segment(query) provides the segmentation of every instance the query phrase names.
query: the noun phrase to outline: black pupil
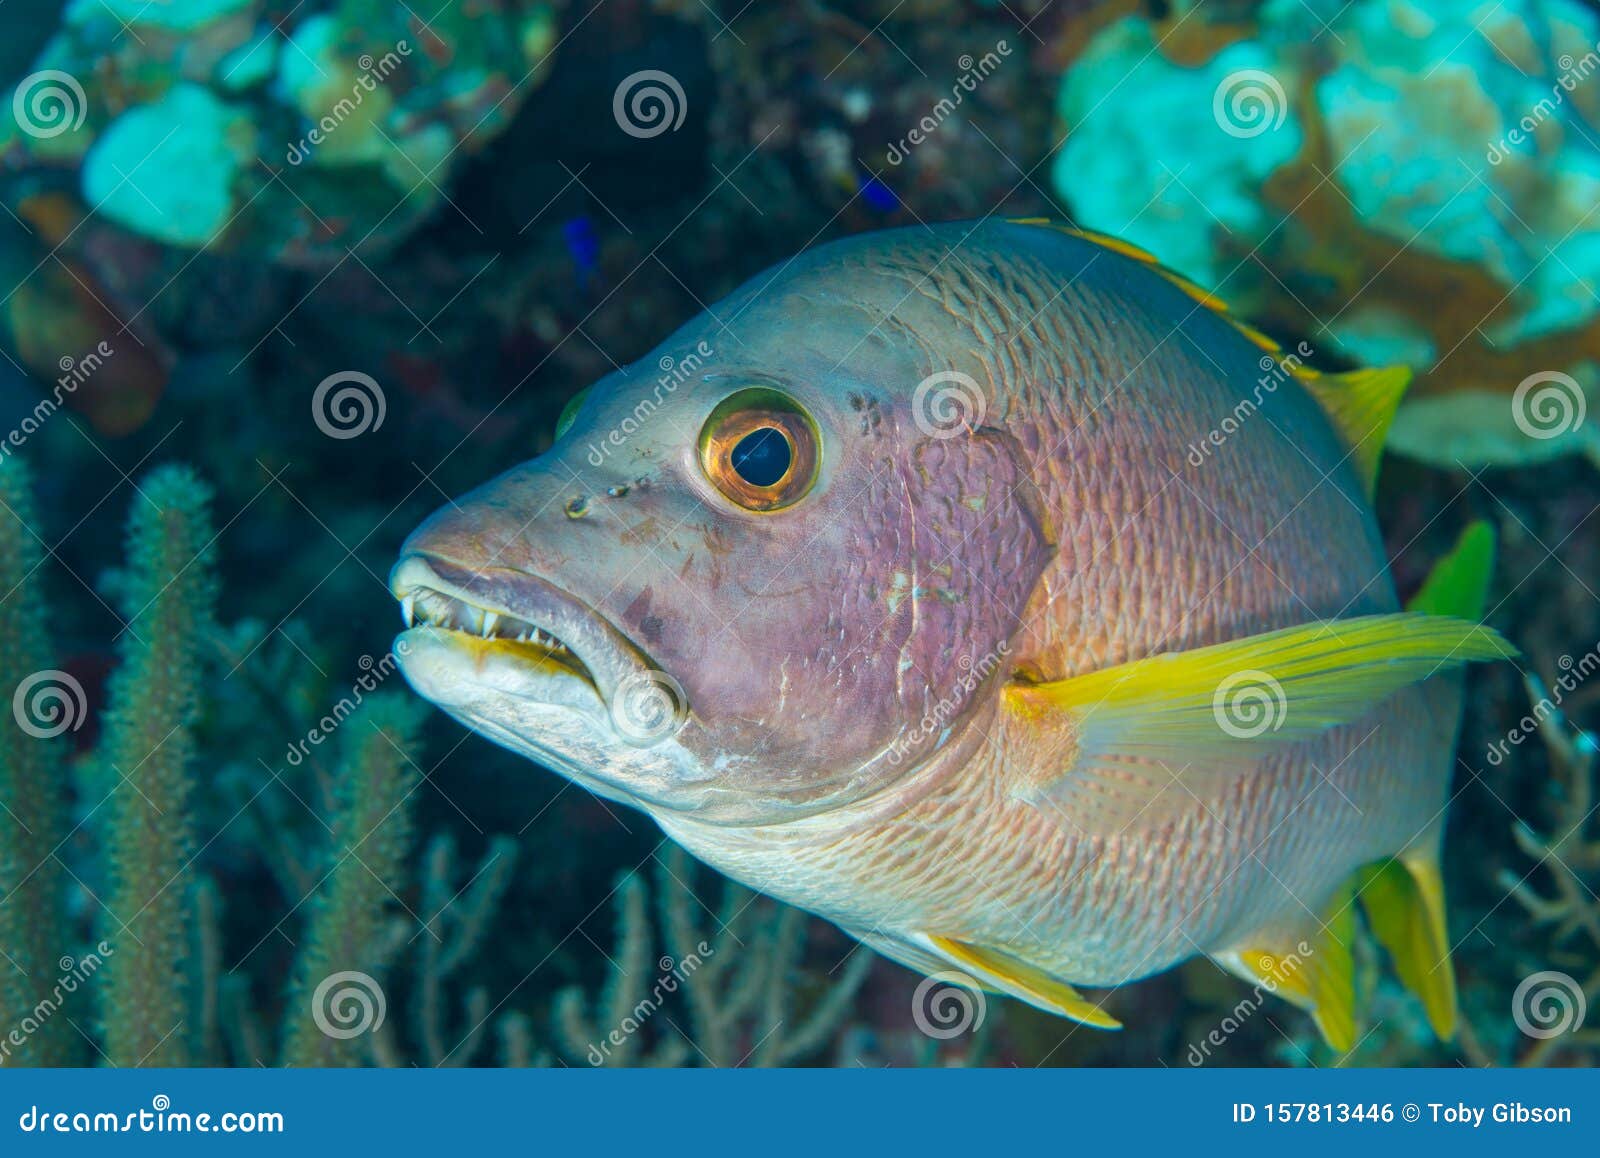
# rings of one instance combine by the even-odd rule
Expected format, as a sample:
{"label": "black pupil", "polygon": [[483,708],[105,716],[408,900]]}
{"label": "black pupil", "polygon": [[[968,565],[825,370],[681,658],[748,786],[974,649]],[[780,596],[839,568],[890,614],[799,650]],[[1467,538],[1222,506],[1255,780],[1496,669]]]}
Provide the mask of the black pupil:
{"label": "black pupil", "polygon": [[779,482],[789,470],[792,460],[792,451],[787,438],[781,431],[773,427],[761,427],[744,436],[735,446],[731,455],[731,467],[743,481],[754,487],[770,487]]}

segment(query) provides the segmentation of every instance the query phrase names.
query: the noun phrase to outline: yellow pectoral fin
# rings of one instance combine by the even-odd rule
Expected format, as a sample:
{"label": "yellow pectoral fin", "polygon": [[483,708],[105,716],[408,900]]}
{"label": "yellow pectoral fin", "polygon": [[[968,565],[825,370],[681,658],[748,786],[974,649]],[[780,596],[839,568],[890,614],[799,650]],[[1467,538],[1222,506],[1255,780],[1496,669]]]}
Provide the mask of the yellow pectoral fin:
{"label": "yellow pectoral fin", "polygon": [[1214,959],[1229,970],[1311,1012],[1315,1024],[1329,1047],[1343,1054],[1353,1049],[1358,1039],[1353,959],[1351,950],[1356,928],[1351,889],[1345,886],[1332,899],[1320,923],[1311,923],[1305,931],[1253,940],[1248,947],[1216,954]]}
{"label": "yellow pectoral fin", "polygon": [[1388,951],[1401,982],[1422,1002],[1432,1030],[1442,1041],[1454,1037],[1456,1020],[1456,993],[1446,925],[1443,886],[1435,858],[1430,855],[1407,856],[1386,860],[1365,868],[1358,879],[1358,893],[1374,936]]}
{"label": "yellow pectoral fin", "polygon": [[977,981],[1052,1013],[1102,1029],[1120,1029],[1122,1024],[1082,996],[1074,988],[1032,965],[1007,953],[940,936],[928,936],[931,945],[958,967],[971,973]]}
{"label": "yellow pectoral fin", "polygon": [[1166,653],[1060,681],[1009,685],[1003,695],[1013,717],[1045,727],[1067,726],[1075,747],[1068,769],[1017,788],[1019,797],[1086,828],[1085,817],[1120,828],[1136,819],[1161,823],[1200,800],[1211,800],[1278,745],[1296,742],[1358,719],[1399,689],[1469,662],[1513,658],[1518,652],[1492,629],[1458,619],[1414,613],[1398,613],[1308,624],[1184,652]]}

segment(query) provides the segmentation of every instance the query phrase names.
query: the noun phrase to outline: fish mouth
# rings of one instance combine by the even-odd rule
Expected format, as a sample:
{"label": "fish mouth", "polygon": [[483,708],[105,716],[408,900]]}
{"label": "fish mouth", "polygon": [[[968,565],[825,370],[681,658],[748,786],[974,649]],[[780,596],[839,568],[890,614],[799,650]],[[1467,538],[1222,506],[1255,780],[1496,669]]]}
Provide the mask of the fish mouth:
{"label": "fish mouth", "polygon": [[400,604],[408,632],[426,632],[465,655],[491,655],[541,675],[583,680],[606,705],[612,703],[619,687],[658,669],[648,655],[596,610],[537,574],[505,568],[472,567],[432,554],[415,553],[403,557],[390,573],[390,591]]}

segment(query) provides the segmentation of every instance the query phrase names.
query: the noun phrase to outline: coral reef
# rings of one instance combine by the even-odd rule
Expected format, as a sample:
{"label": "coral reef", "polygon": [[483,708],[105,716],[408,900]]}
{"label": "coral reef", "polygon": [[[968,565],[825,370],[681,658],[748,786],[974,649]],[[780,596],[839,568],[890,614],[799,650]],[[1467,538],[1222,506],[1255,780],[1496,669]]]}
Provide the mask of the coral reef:
{"label": "coral reef", "polygon": [[16,101],[0,111],[0,158],[20,172],[79,168],[83,204],[136,234],[185,249],[216,245],[292,264],[325,266],[338,260],[352,243],[374,251],[399,241],[447,197],[452,174],[503,129],[542,78],[554,43],[560,0],[508,0],[471,7],[447,5],[426,22],[403,7],[363,0],[326,0],[279,15],[255,0],[171,0],[139,4],[78,0],[67,7],[60,30],[42,50]]}
{"label": "coral reef", "polygon": [[[647,887],[635,873],[617,882],[615,957],[599,998],[591,1003],[577,986],[562,991],[556,998],[556,1023],[569,1060],[599,1066],[671,1066],[692,1062],[712,1066],[785,1066],[813,1058],[837,1039],[875,959],[871,951],[859,945],[826,978],[802,1015],[795,1014],[794,1003],[809,917],[801,911],[766,900],[741,885],[724,879],[718,907],[709,911],[694,888],[695,864],[681,849],[668,843],[659,855],[656,888],[658,918],[667,954],[655,959]],[[665,1012],[660,1015],[671,1029],[653,1028],[653,1047],[645,1049],[650,1020],[681,987],[690,1018],[682,1028]],[[709,928],[696,910],[710,913]]]}
{"label": "coral reef", "polygon": [[[1594,216],[1600,181],[1600,19],[1573,0],[1519,0],[1483,10],[1442,0],[1357,0],[1352,4],[1269,0],[1246,22],[1207,6],[1181,5],[1163,19],[1131,14],[1090,38],[1063,77],[1059,106],[1066,135],[1053,167],[1054,185],[1083,224],[1131,239],[1274,329],[1311,335],[1328,352],[1366,363],[1404,362],[1423,373],[1391,446],[1441,464],[1528,461],[1570,451],[1594,454],[1600,442],[1580,420],[1600,375],[1600,219]],[[1515,416],[1507,400],[1532,368],[1560,375],[1569,398],[1547,427],[1530,408]],[[1449,405],[1426,406],[1430,391],[1449,395]]]}
{"label": "coral reef", "polygon": [[[191,460],[217,492],[223,618],[189,642],[203,676],[185,806],[189,865],[182,972],[169,1008],[186,1012],[179,1036],[190,1061],[275,1065],[294,1050],[346,1064],[1185,1064],[1190,1046],[1227,1031],[1204,1064],[1337,1062],[1310,1039],[1303,1018],[1199,961],[1140,987],[1141,1017],[1114,1036],[992,997],[970,1033],[936,1039],[918,1026],[921,977],[880,965],[831,928],[730,885],[725,892],[637,817],[555,779],[438,717],[366,744],[401,692],[385,647],[395,623],[383,578],[404,534],[433,506],[549,445],[562,403],[772,262],[843,233],[964,216],[1075,216],[1132,235],[1191,274],[1217,277],[1240,311],[1317,360],[1405,361],[1425,370],[1390,444],[1452,469],[1390,457],[1379,488],[1383,526],[1402,591],[1468,518],[1494,518],[1506,548],[1494,620],[1559,688],[1560,662],[1600,638],[1592,420],[1536,439],[1508,404],[1518,384],[1541,370],[1576,382],[1595,403],[1592,16],[1554,0],[1517,0],[1488,11],[1438,1],[850,0],[824,6],[505,1],[407,13],[374,0],[311,0],[291,12],[256,0],[76,0],[38,6],[1,52],[15,77],[58,69],[84,91],[62,120],[23,129],[0,99],[0,692],[64,671],[81,687],[74,724],[51,739],[14,729],[0,711],[0,1065],[103,1061],[95,1008],[108,970],[131,938],[111,939],[104,901],[117,890],[104,759],[136,640],[120,630],[134,582],[108,553],[148,461]],[[1472,684],[1445,849],[1465,1030],[1456,1047],[1429,1042],[1419,1007],[1389,982],[1376,982],[1373,1030],[1351,1062],[1595,1064],[1588,1031],[1542,1043],[1515,1025],[1511,997],[1523,978],[1549,969],[1575,977],[1595,1001],[1593,821],[1576,832],[1586,755],[1569,730],[1520,745],[1495,766],[1482,755],[1520,723],[1523,692],[1510,673],[1479,673]],[[640,138],[612,119],[616,86],[635,71],[668,71],[685,97],[681,127]],[[359,437],[331,438],[310,400],[320,381],[358,369],[377,382],[388,420]],[[400,806],[373,841],[398,837],[379,884],[337,840],[358,763],[365,788]],[[1234,74],[1267,73],[1284,101],[1252,137],[1225,131],[1216,94]],[[354,1027],[369,1004],[380,1025],[346,1039],[326,1038],[310,999],[328,978],[360,972],[373,983],[336,989]],[[194,104],[189,129],[148,159],[150,111]],[[1595,729],[1593,677],[1561,706],[1575,726]],[[1223,93],[1222,116],[1255,131],[1251,102]],[[610,1045],[661,983],[660,1006]],[[20,454],[39,466],[35,511]]]}

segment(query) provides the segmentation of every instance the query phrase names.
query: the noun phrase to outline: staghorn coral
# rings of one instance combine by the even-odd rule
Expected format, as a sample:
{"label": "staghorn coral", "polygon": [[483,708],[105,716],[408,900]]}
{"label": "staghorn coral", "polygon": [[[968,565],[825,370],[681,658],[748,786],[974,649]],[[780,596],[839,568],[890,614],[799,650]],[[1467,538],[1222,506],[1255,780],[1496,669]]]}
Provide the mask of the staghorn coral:
{"label": "staghorn coral", "polygon": [[117,1066],[182,1065],[190,1060],[189,1013],[183,969],[191,950],[194,835],[190,816],[195,748],[193,731],[202,698],[201,638],[210,625],[215,597],[208,488],[187,468],[167,467],[154,471],[144,482],[130,522],[125,624],[120,665],[110,680],[110,707],[98,762],[110,786],[107,808],[107,856],[111,884],[105,905],[105,938],[116,946],[98,991],[107,1057]]}
{"label": "staghorn coral", "polygon": [[[658,861],[657,888],[658,914],[668,955],[653,962],[646,885],[635,873],[622,878],[615,891],[617,916],[616,958],[593,1014],[581,989],[571,986],[556,997],[556,1020],[562,1046],[569,1059],[599,1066],[676,1065],[696,1058],[706,1066],[786,1066],[816,1055],[837,1037],[876,957],[858,947],[801,1015],[796,1013],[793,1002],[810,917],[802,911],[767,900],[736,882],[725,880],[710,931],[695,911],[707,909],[694,888],[695,864],[683,850],[670,843]],[[676,1035],[656,1030],[654,1048],[646,1052],[641,1031],[680,987],[690,1014],[688,1030],[661,1014]]]}
{"label": "staghorn coral", "polygon": [[[0,689],[17,691],[11,715],[0,723],[0,928],[0,1016],[7,1027],[22,1023],[46,994],[66,948],[56,916],[64,907],[64,874],[56,853],[66,833],[62,769],[55,734],[81,722],[81,705],[69,700],[75,684],[50,684],[64,675],[50,669],[50,652],[43,628],[49,617],[36,583],[29,582],[43,561],[29,473],[22,460],[9,456],[0,459]],[[63,1065],[76,1060],[78,1039],[65,1018],[46,1021],[5,1060],[22,1065]],[[58,693],[45,728],[23,726],[37,716],[28,700],[30,684],[47,694]]]}

